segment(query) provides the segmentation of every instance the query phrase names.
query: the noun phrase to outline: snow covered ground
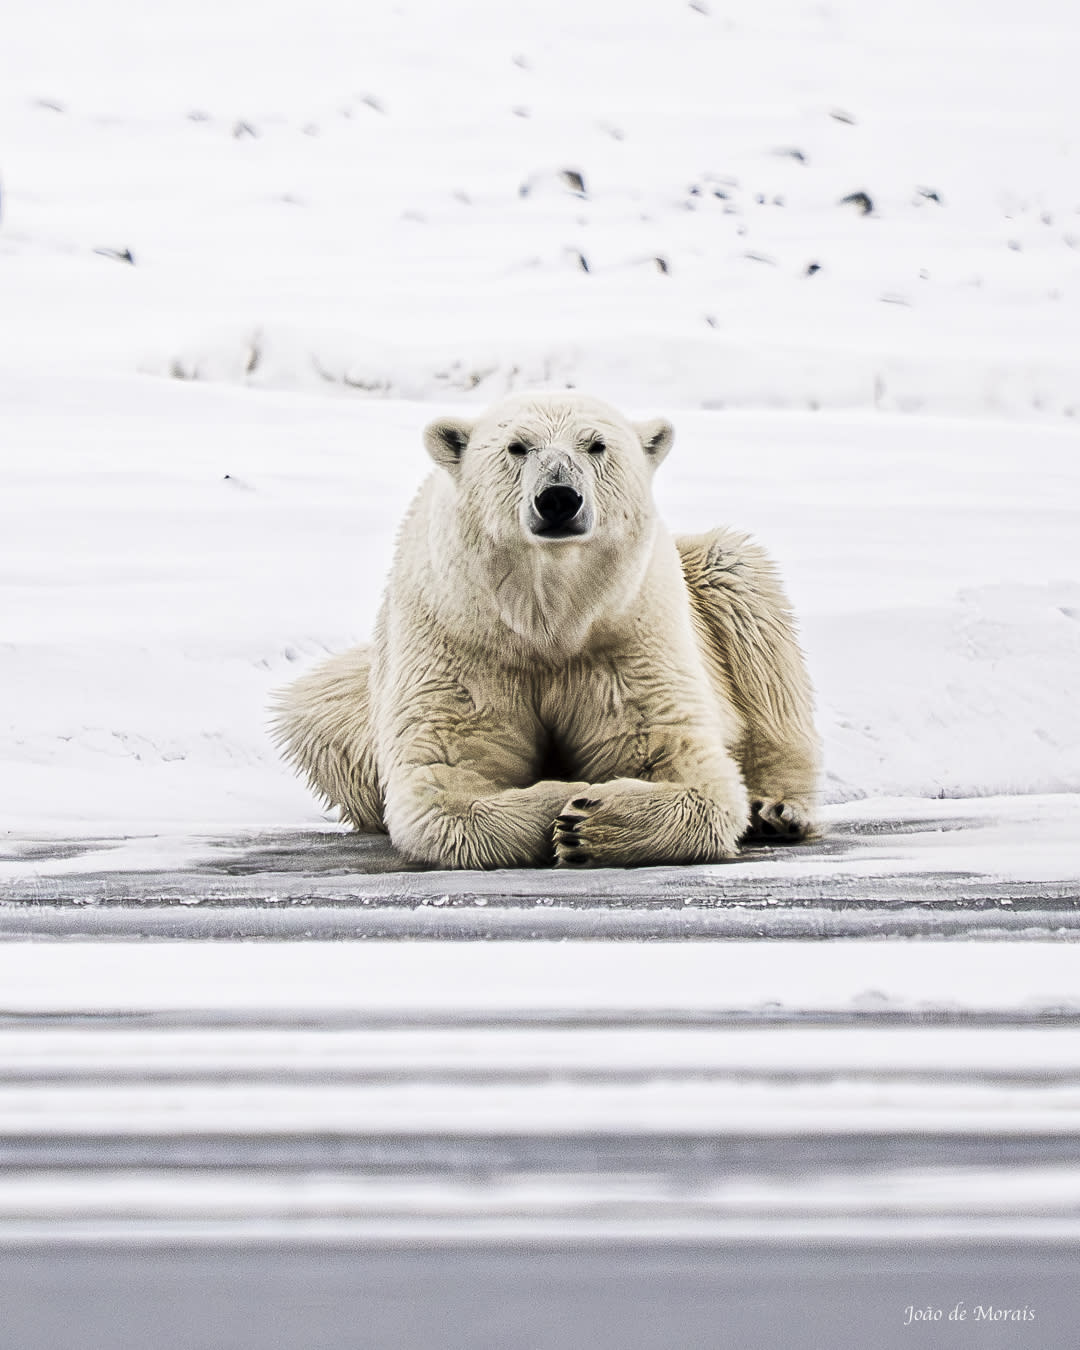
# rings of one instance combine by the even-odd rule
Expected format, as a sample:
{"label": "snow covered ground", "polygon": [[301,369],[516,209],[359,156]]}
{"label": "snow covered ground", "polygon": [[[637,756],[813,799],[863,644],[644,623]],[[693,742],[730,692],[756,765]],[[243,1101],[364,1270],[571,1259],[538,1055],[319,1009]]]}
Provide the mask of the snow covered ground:
{"label": "snow covered ground", "polygon": [[[2,682],[0,820],[14,833],[301,824],[321,816],[276,760],[263,731],[267,694],[322,654],[369,635],[396,522],[426,467],[419,429],[448,400],[483,403],[512,387],[576,385],[677,422],[678,447],[657,481],[662,509],[677,531],[728,521],[751,530],[779,557],[800,616],[820,700],[830,799],[1076,792],[1080,787],[1080,715],[1072,692],[1080,662],[1080,255],[1078,27],[1065,0],[890,8],[856,3],[551,4],[533,14],[482,0],[448,8],[428,0],[292,8],[235,1],[147,15],[131,0],[15,8],[0,55],[0,280]],[[840,199],[865,192],[873,211]]]}
{"label": "snow covered ground", "polygon": [[[354,402],[308,393],[271,393],[75,371],[58,390],[49,376],[1,375],[0,394],[9,431],[0,514],[0,571],[5,619],[1,817],[11,830],[117,831],[171,825],[280,825],[321,819],[315,804],[280,764],[264,732],[268,694],[322,655],[369,636],[397,522],[426,466],[418,435],[430,409],[396,402]],[[677,530],[730,520],[754,531],[780,558],[798,611],[818,692],[830,798],[1068,792],[1080,789],[1080,712],[1073,693],[1080,651],[1080,435],[1062,426],[857,413],[693,412],[675,413],[680,439],[656,486],[665,515]]]}

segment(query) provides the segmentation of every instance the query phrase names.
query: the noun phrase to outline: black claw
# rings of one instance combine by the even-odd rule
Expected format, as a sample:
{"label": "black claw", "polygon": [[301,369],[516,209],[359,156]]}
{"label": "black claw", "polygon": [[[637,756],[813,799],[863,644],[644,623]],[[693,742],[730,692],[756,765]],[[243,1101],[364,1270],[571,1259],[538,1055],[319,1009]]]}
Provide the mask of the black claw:
{"label": "black claw", "polygon": [[575,799],[570,803],[573,808],[580,810],[585,810],[599,805],[599,801],[595,799],[590,799],[582,796],[581,798]]}
{"label": "black claw", "polygon": [[589,864],[592,860],[591,855],[585,854],[576,854],[563,859],[564,865],[579,867]]}
{"label": "black claw", "polygon": [[563,814],[556,817],[556,822],[561,825],[572,828],[576,826],[583,817],[577,815]]}

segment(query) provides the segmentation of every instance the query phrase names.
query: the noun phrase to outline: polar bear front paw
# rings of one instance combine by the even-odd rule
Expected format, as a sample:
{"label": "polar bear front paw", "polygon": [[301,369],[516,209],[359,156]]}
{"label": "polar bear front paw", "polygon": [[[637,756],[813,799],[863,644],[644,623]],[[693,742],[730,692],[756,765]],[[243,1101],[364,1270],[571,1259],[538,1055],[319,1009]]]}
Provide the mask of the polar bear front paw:
{"label": "polar bear front paw", "polygon": [[774,843],[803,841],[816,836],[818,832],[808,807],[799,802],[765,798],[756,798],[751,800],[751,817],[747,838],[760,842]]}
{"label": "polar bear front paw", "polygon": [[567,867],[617,867],[725,861],[738,853],[737,840],[744,826],[745,815],[694,789],[672,784],[657,784],[642,780],[621,779],[592,788],[570,800],[555,820],[553,833],[557,865]]}

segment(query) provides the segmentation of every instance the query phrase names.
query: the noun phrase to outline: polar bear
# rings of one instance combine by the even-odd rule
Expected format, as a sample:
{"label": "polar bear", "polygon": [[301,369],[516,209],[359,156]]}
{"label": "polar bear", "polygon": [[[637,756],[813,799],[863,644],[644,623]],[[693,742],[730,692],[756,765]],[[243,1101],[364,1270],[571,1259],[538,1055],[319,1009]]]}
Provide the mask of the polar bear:
{"label": "polar bear", "polygon": [[744,835],[802,839],[813,834],[819,759],[809,681],[775,569],[761,548],[729,529],[674,541],[657,516],[651,478],[671,447],[674,429],[662,418],[633,424],[606,404],[576,392],[511,396],[475,420],[446,416],[425,428],[424,443],[436,465],[405,517],[373,642],[334,657],[279,695],[274,728],[283,750],[319,794],[359,830],[384,831],[407,858],[439,868],[582,867],[709,863],[734,857]]}

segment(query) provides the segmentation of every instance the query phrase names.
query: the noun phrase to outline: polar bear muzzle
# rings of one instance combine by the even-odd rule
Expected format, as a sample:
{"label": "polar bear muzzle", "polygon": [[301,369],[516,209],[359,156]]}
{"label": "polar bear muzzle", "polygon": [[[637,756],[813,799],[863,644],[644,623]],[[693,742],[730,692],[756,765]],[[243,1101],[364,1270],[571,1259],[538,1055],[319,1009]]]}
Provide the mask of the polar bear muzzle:
{"label": "polar bear muzzle", "polygon": [[527,537],[538,543],[585,539],[592,533],[595,523],[595,513],[589,477],[573,453],[564,448],[547,446],[529,453],[523,464],[520,482],[521,493],[519,515],[520,524]]}

